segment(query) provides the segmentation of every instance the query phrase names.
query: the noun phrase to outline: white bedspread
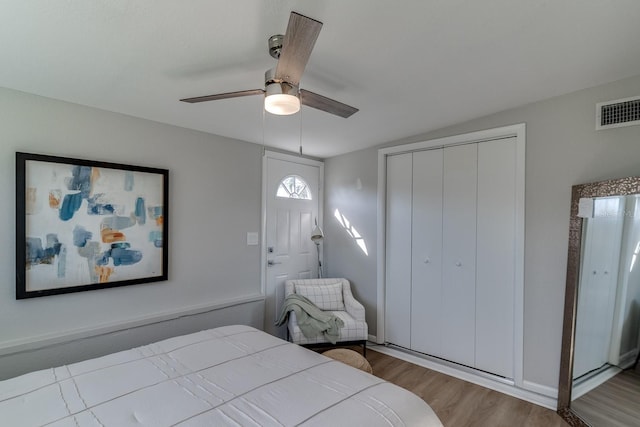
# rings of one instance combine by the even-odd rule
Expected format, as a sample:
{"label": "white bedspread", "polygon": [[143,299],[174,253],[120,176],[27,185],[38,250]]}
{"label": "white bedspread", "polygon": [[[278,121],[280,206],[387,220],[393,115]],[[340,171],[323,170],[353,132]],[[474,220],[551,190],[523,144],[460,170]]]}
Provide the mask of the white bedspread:
{"label": "white bedspread", "polygon": [[145,346],[66,366],[34,372],[0,382],[0,425],[13,427],[24,426],[137,426],[308,426],[442,426],[430,407],[414,394],[376,377],[247,326],[228,326],[169,339]]}

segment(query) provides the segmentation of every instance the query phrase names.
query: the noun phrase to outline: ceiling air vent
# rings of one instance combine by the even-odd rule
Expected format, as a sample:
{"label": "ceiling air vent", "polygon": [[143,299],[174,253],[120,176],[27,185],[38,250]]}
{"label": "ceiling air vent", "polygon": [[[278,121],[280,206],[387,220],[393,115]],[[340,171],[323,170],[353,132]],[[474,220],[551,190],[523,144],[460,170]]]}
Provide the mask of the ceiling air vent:
{"label": "ceiling air vent", "polygon": [[600,103],[596,104],[596,130],[598,130],[636,125],[640,125],[640,96],[634,97]]}

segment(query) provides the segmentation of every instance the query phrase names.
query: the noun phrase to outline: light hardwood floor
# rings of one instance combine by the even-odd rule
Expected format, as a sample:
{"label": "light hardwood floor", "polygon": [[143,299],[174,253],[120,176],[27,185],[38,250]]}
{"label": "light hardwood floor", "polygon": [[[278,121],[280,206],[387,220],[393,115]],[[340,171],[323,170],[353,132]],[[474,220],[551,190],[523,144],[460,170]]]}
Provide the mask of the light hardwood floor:
{"label": "light hardwood floor", "polygon": [[620,373],[601,385],[574,401],[571,405],[574,411],[588,423],[595,427],[619,427],[640,426],[640,371],[627,370]]}
{"label": "light hardwood floor", "polygon": [[568,425],[553,411],[513,397],[461,380],[415,365],[375,351],[367,351],[367,358],[373,368],[373,374],[411,391],[419,396],[431,406],[446,427],[463,427],[467,426],[480,427],[563,427]]}

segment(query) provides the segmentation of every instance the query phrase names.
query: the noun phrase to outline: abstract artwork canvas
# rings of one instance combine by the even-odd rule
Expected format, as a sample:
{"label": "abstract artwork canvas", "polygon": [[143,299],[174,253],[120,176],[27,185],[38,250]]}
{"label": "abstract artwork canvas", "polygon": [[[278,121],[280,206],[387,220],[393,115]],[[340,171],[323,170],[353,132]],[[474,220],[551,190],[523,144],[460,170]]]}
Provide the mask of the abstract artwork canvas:
{"label": "abstract artwork canvas", "polygon": [[17,152],[16,157],[16,295],[19,299],[167,280],[168,253],[167,248],[168,226],[168,170]]}

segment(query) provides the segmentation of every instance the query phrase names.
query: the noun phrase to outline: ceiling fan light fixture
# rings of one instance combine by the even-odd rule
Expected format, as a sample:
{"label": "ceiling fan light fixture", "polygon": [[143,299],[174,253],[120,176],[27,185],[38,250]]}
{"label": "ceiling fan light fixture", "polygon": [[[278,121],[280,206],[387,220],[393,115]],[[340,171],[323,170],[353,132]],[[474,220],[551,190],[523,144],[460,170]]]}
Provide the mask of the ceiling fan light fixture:
{"label": "ceiling fan light fixture", "polygon": [[300,109],[301,105],[297,87],[290,85],[285,82],[274,82],[267,85],[266,89],[264,105],[266,111],[272,114],[279,115],[289,115],[297,113]]}
{"label": "ceiling fan light fixture", "polygon": [[296,96],[285,94],[276,94],[272,95],[268,95],[265,99],[265,110],[271,114],[280,115],[289,115],[297,113],[300,109],[300,100]]}

